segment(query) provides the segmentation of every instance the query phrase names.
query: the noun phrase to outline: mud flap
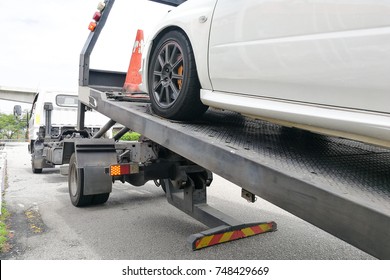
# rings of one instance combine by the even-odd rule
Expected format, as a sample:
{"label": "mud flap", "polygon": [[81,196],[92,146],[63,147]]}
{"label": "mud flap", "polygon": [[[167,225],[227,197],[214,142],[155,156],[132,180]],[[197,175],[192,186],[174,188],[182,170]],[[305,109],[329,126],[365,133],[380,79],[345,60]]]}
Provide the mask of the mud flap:
{"label": "mud flap", "polygon": [[77,168],[83,170],[84,178],[84,195],[91,195],[109,193],[112,191],[112,180],[110,175],[106,172],[106,168],[112,164],[117,164],[117,156],[115,148],[115,141],[112,139],[80,139],[75,142],[75,150],[77,162]]}

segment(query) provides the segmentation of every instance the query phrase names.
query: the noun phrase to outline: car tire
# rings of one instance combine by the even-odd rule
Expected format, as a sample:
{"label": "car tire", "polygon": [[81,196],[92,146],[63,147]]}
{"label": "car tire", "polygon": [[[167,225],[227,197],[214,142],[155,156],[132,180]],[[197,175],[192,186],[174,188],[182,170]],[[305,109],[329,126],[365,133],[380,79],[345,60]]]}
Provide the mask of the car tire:
{"label": "car tire", "polygon": [[209,108],[200,101],[200,83],[198,78],[194,55],[190,42],[182,32],[175,30],[167,33],[160,38],[152,52],[149,68],[148,78],[149,82],[148,86],[152,109],[158,115],[162,117],[177,120],[188,120],[198,118]]}

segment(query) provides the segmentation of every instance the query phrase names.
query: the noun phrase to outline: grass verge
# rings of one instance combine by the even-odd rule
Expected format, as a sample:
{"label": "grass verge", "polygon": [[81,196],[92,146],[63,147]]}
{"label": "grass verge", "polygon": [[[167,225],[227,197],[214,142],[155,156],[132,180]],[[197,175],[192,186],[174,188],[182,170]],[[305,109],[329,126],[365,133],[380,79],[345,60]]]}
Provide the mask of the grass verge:
{"label": "grass verge", "polygon": [[4,202],[4,200],[2,203],[0,219],[0,249],[1,253],[4,253],[8,251],[9,249],[8,238],[10,233],[9,232],[7,224],[7,221],[10,215],[8,211]]}
{"label": "grass verge", "polygon": [[2,198],[1,196],[2,201],[1,205],[0,226],[0,253],[5,253],[9,251],[10,250],[10,246],[8,242],[10,234],[9,230],[8,221],[10,214],[7,209],[6,207],[6,203],[4,199],[4,193],[8,186],[8,178],[7,169],[5,170],[4,183],[4,192],[1,193]]}

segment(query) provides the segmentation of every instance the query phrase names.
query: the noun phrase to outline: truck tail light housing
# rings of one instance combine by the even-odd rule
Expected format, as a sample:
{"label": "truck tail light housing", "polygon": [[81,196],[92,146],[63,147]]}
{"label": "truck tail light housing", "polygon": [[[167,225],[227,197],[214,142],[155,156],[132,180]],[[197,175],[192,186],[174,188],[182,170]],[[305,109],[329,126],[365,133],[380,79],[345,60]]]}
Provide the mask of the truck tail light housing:
{"label": "truck tail light housing", "polygon": [[88,28],[92,33],[95,29],[97,24],[97,23],[93,21],[92,22],[91,21],[89,25]]}
{"label": "truck tail light housing", "polygon": [[100,13],[101,12],[103,11],[105,7],[105,3],[103,2],[99,2],[98,7],[97,5],[97,9]]}
{"label": "truck tail light housing", "polygon": [[101,13],[99,12],[95,12],[93,16],[93,20],[97,22],[99,21],[101,17]]}
{"label": "truck tail light housing", "polygon": [[100,19],[101,18],[101,14],[105,7],[105,3],[104,2],[100,2],[97,7],[97,10],[99,10],[95,12],[93,16],[93,21],[89,24],[88,28],[92,33],[95,30],[97,23]]}
{"label": "truck tail light housing", "polygon": [[133,164],[128,163],[124,164],[119,164],[111,165],[109,171],[110,169],[110,176],[118,176],[132,174],[139,173],[139,167],[137,164]]}

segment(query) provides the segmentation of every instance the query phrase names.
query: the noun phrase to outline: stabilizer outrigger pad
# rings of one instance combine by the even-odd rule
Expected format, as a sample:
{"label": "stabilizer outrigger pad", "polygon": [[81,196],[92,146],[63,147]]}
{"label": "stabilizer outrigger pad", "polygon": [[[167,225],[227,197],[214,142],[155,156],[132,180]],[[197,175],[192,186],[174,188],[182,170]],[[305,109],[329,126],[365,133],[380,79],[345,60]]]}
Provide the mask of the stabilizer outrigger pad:
{"label": "stabilizer outrigger pad", "polygon": [[277,230],[277,224],[272,221],[270,222],[259,223],[243,224],[239,225],[231,226],[224,225],[207,230],[200,233],[194,234],[189,237],[187,241],[193,250],[197,250],[231,241],[252,236],[268,232],[272,232]]}

